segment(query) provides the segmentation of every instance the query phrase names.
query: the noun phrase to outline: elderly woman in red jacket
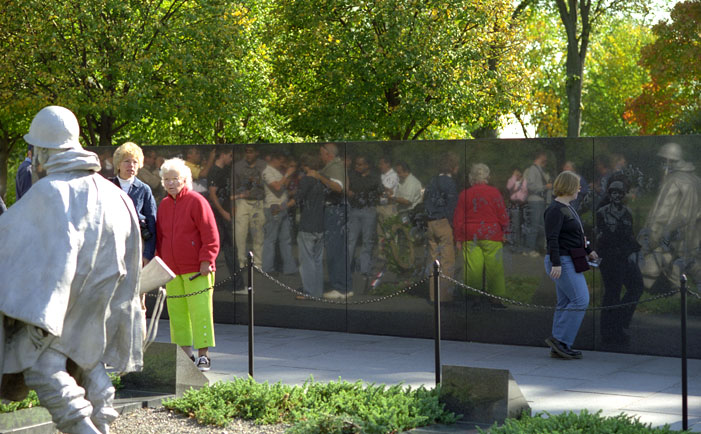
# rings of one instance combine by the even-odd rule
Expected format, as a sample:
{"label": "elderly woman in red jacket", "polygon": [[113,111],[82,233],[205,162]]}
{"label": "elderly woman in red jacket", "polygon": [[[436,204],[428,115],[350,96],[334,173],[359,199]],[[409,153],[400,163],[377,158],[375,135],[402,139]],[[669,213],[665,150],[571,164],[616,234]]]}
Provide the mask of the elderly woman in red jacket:
{"label": "elderly woman in red jacket", "polygon": [[[162,235],[157,238],[157,253],[177,276],[166,285],[167,301],[170,323],[171,341],[182,347],[201,371],[209,371],[211,364],[208,349],[215,346],[214,333],[212,295],[214,283],[215,260],[219,251],[219,237],[214,215],[208,202],[203,196],[192,190],[192,176],[190,170],[183,160],[176,158],[164,161],[160,171],[163,185],[168,195],[160,203],[158,210],[157,232]],[[195,359],[192,347],[198,350],[198,355]]]}
{"label": "elderly woman in red jacket", "polygon": [[[462,249],[465,262],[464,272],[466,284],[474,288],[489,292],[497,296],[505,296],[505,282],[503,266],[503,239],[509,224],[508,214],[502,196],[498,189],[487,184],[490,173],[489,167],[481,163],[477,163],[472,166],[468,176],[471,187],[461,192],[454,214],[454,233],[456,242],[462,243]],[[496,299],[488,298],[493,308],[504,308],[505,306]],[[483,287],[483,274],[485,283]]]}

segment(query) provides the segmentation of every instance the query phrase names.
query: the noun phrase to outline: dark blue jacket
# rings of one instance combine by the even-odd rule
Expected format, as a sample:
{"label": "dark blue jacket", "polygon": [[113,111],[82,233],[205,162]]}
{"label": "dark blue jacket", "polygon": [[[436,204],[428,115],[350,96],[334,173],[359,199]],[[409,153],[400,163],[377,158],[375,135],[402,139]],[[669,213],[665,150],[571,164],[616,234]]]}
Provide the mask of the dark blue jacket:
{"label": "dark blue jacket", "polygon": [[428,219],[431,220],[437,220],[445,218],[449,221],[452,227],[454,210],[457,204],[458,196],[457,188],[454,179],[450,176],[442,174],[432,178],[425,190],[423,199]]}
{"label": "dark blue jacket", "polygon": [[19,200],[29,189],[32,185],[32,171],[31,160],[27,157],[20,165],[17,172],[15,180],[16,184],[16,200]]}
{"label": "dark blue jacket", "polygon": [[[145,221],[148,229],[153,236],[148,240],[143,242],[143,257],[150,260],[154,257],[156,248],[156,218],[157,208],[155,200],[150,187],[135,177],[129,190],[128,195],[132,200],[140,222]],[[109,179],[121,189],[119,181],[116,177]]]}

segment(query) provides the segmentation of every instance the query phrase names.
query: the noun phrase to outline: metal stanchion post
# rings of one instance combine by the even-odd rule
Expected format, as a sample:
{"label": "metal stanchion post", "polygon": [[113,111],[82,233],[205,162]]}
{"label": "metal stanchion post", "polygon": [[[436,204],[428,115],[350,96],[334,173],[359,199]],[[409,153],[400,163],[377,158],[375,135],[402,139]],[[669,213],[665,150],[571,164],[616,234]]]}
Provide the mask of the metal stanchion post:
{"label": "metal stanchion post", "polygon": [[440,384],[441,379],[441,375],[440,371],[441,367],[440,356],[441,325],[440,312],[440,291],[439,282],[440,264],[437,259],[434,263],[433,271],[434,295],[434,308],[435,330],[435,380],[436,386]]}
{"label": "metal stanchion post", "polygon": [[254,346],[254,335],[253,331],[254,323],[253,289],[253,254],[250,250],[247,255],[248,281],[248,313],[249,311],[248,320],[248,350],[249,372],[249,376],[253,377],[254,373],[254,360],[253,356]]}
{"label": "metal stanchion post", "polygon": [[687,282],[687,278],[685,274],[682,274],[680,279],[681,311],[681,350],[682,388],[682,408],[683,430],[688,430],[688,393],[687,362],[687,290],[686,286]]}

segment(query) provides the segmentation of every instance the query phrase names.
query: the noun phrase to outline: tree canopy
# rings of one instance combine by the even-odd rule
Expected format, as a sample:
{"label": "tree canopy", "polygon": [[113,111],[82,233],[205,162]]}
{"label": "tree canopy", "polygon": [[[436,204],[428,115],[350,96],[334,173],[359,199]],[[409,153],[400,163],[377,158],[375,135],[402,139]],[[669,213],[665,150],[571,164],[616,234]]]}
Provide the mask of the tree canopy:
{"label": "tree canopy", "polygon": [[642,49],[640,64],[650,73],[650,79],[644,86],[642,94],[631,100],[627,106],[626,119],[639,125],[643,134],[698,133],[701,129],[701,84],[699,80],[701,72],[701,3],[697,0],[689,0],[675,4],[670,15],[671,22],[663,21],[654,26],[652,30],[657,39]]}
{"label": "tree canopy", "polygon": [[512,24],[510,2],[501,0],[481,1],[456,0],[444,1],[392,0],[388,1],[282,0],[275,4],[269,35],[270,44],[276,48],[272,58],[274,72],[281,95],[281,114],[290,119],[292,128],[303,134],[324,139],[354,138],[417,139],[428,129],[445,127],[455,124],[466,124],[468,129],[474,129],[509,111],[515,102],[525,97],[527,86],[522,77],[520,28]]}

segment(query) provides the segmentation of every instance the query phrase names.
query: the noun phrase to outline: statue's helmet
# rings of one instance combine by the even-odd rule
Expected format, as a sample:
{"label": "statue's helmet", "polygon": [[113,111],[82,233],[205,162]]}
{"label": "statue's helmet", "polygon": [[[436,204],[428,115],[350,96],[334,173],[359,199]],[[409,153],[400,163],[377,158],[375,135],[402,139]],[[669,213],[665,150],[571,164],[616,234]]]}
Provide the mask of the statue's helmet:
{"label": "statue's helmet", "polygon": [[80,148],[79,139],[79,135],[80,131],[77,119],[73,113],[66,108],[59,106],[47,106],[40,110],[32,120],[28,134],[24,135],[24,140],[28,143],[37,147],[52,149],[61,149]]}
{"label": "statue's helmet", "polygon": [[621,181],[615,180],[617,181],[614,181],[608,186],[607,191],[610,192],[615,190],[618,191],[626,193],[625,192],[625,186],[623,182]]}
{"label": "statue's helmet", "polygon": [[682,150],[680,145],[673,142],[669,142],[661,147],[657,154],[658,156],[666,159],[671,160],[677,161],[682,160]]}

